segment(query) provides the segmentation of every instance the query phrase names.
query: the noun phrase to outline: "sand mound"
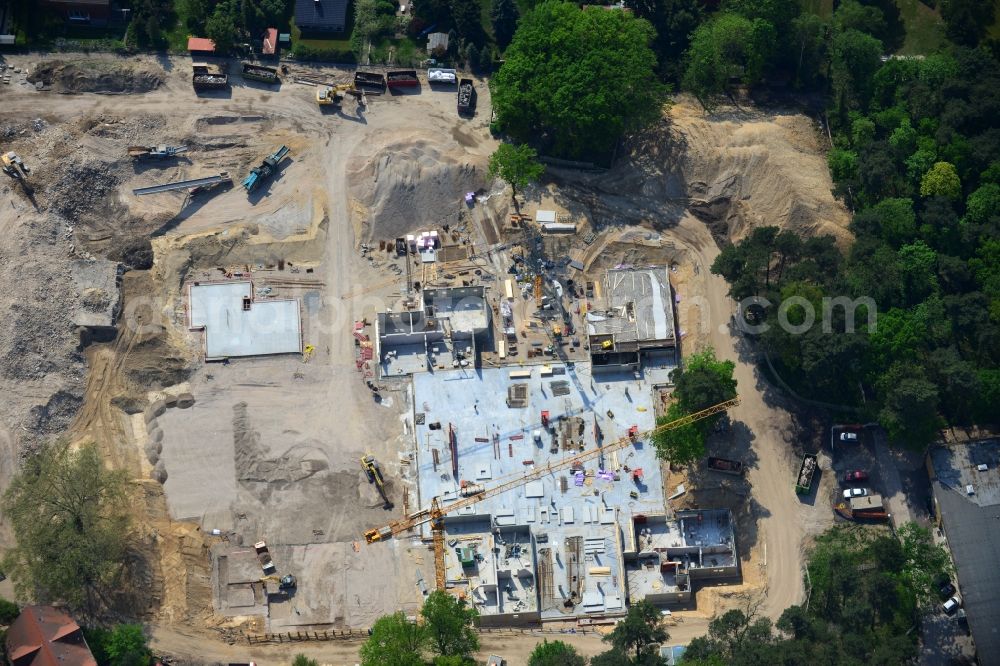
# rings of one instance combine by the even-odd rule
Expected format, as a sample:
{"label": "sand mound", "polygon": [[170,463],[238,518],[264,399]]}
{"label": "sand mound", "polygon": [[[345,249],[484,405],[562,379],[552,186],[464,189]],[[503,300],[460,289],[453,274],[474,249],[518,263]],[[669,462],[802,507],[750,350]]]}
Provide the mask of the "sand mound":
{"label": "sand mound", "polygon": [[361,234],[362,240],[393,238],[432,224],[439,225],[457,222],[465,193],[483,188],[485,181],[485,165],[483,159],[467,154],[457,142],[453,145],[427,140],[400,139],[351,161],[360,166],[348,172],[350,195],[366,209],[366,227]]}
{"label": "sand mound", "polygon": [[90,61],[84,60],[72,63],[58,60],[52,60],[37,65],[27,78],[29,82],[42,85],[60,93],[80,93],[84,92],[125,94],[147,92],[155,89],[161,84],[161,73],[151,69],[94,60]]}
{"label": "sand mound", "polygon": [[755,227],[769,225],[792,229],[807,235],[830,234],[845,240],[848,212],[831,194],[833,187],[817,128],[805,115],[746,111],[720,112],[707,117],[694,100],[682,98],[671,110],[672,144],[681,149],[681,157],[669,170],[667,190],[683,190],[692,200],[691,211],[707,222],[727,222],[729,238],[737,241]]}

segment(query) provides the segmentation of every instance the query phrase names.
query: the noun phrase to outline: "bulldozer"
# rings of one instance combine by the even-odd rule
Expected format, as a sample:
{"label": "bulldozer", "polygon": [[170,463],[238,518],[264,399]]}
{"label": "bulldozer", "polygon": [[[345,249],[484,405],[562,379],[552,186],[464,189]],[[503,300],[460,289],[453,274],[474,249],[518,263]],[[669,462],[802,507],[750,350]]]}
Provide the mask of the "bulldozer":
{"label": "bulldozer", "polygon": [[319,106],[333,106],[337,107],[341,106],[345,94],[351,95],[357,98],[360,104],[364,105],[366,100],[364,92],[357,89],[353,83],[347,83],[334,86],[324,85],[318,86],[316,92],[316,101]]}
{"label": "bulldozer", "polygon": [[375,484],[384,503],[384,508],[388,510],[393,508],[392,502],[388,499],[380,466],[372,455],[366,455],[361,458],[361,464],[368,478],[369,483]]}

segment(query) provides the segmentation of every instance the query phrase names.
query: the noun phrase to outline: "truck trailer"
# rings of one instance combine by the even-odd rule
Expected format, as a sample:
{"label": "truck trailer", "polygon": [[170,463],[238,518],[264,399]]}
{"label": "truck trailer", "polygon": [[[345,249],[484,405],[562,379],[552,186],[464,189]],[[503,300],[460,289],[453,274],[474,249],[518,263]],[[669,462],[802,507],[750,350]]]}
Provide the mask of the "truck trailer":
{"label": "truck trailer", "polygon": [[229,86],[228,75],[218,66],[205,63],[196,63],[192,65],[192,80],[193,86],[196,91],[225,89]]}
{"label": "truck trailer", "polygon": [[280,79],[278,75],[278,69],[250,63],[242,63],[242,75],[244,79],[254,80],[269,84],[276,84],[280,83]]}
{"label": "truck trailer", "polygon": [[816,454],[806,454],[800,467],[796,480],[795,490],[797,494],[807,494],[811,492],[812,484],[818,460]]}
{"label": "truck trailer", "polygon": [[471,115],[474,113],[476,104],[476,92],[472,79],[461,79],[458,89],[457,102],[457,108],[459,115]]}

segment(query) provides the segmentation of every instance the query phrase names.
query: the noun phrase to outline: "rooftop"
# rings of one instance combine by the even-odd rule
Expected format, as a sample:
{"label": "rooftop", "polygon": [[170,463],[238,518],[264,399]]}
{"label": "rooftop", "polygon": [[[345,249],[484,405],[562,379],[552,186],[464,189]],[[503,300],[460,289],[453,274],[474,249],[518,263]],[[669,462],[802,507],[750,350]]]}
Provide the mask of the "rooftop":
{"label": "rooftop", "polygon": [[[930,453],[935,475],[933,491],[939,507],[943,526],[956,566],[963,603],[978,654],[982,656],[1000,654],[1000,605],[996,601],[1000,596],[1000,531],[1000,440],[988,440],[968,444],[932,448]],[[974,493],[969,494],[966,488],[970,484]],[[980,470],[979,465],[985,465],[986,469]]]}
{"label": "rooftop", "polygon": [[62,611],[50,606],[26,606],[7,630],[5,642],[8,657],[13,666],[57,666],[62,665],[85,666],[98,666],[84,638],[80,627],[73,619]]}
{"label": "rooftop", "polygon": [[329,29],[343,30],[346,23],[346,13],[348,0],[296,0],[295,6],[294,21],[299,28]]}
{"label": "rooftop", "polygon": [[262,55],[274,55],[277,47],[278,33],[277,28],[268,28],[265,32],[262,44]]}
{"label": "rooftop", "polygon": [[247,281],[199,283],[189,286],[189,328],[205,330],[206,360],[216,360],[225,358],[301,352],[301,333],[298,300],[277,300],[255,301],[252,282]]}
{"label": "rooftop", "polygon": [[[630,427],[637,426],[640,432],[654,427],[652,397],[628,374],[602,375],[598,382],[591,377],[589,363],[578,363],[573,367],[561,365],[508,368],[463,369],[420,374],[413,377],[419,504],[424,506],[436,495],[444,507],[459,497],[461,481],[488,485],[502,478],[511,478],[595,446],[595,423],[605,444],[626,436]],[[662,480],[654,449],[643,440],[603,457],[595,458],[578,471],[567,470],[549,474],[491,498],[446,519],[447,535],[461,534],[468,520],[505,529],[524,526],[535,538],[541,618],[623,612],[625,595],[620,535],[636,513],[663,512]],[[524,408],[509,407],[502,398],[513,384],[522,384],[527,395]],[[448,439],[453,429],[459,458],[453,460]],[[542,426],[542,411],[548,412],[549,428]],[[642,470],[638,483],[632,479],[636,467]],[[563,602],[574,594],[570,607]]]}
{"label": "rooftop", "polygon": [[641,269],[624,268],[609,270],[602,284],[602,291],[595,301],[592,310],[587,314],[588,332],[592,335],[612,335],[616,346],[632,342],[642,347],[643,343],[660,342],[672,342],[675,336],[674,330],[673,302],[665,265]]}
{"label": "rooftop", "polygon": [[189,37],[187,47],[188,51],[195,51],[214,52],[216,48],[213,40],[205,38],[193,37]]}

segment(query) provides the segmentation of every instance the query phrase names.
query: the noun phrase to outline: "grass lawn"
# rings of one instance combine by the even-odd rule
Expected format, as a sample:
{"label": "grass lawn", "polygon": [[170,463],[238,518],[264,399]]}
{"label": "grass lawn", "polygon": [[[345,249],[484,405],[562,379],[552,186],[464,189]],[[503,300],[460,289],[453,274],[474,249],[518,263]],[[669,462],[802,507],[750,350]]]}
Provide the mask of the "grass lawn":
{"label": "grass lawn", "polygon": [[[343,33],[330,33],[329,36],[312,33],[307,33],[308,37],[303,37],[302,32],[295,23],[293,18],[290,31],[292,43],[292,50],[296,45],[301,44],[309,48],[319,50],[327,50],[350,51],[352,47],[351,42],[351,31],[349,30]],[[353,23],[353,12],[349,11],[348,16],[349,22]]]}
{"label": "grass lawn", "polygon": [[944,45],[945,39],[944,25],[939,13],[918,0],[895,0],[906,29],[906,37],[903,45],[899,53],[905,55],[924,55],[936,52]]}
{"label": "grass lawn", "polygon": [[[393,65],[403,66],[415,66],[427,57],[425,50],[412,39],[408,37],[399,39],[391,38],[384,38],[372,44],[370,55],[370,64],[384,64],[388,62],[391,53]],[[359,56],[359,62],[364,62],[366,53]]]}

